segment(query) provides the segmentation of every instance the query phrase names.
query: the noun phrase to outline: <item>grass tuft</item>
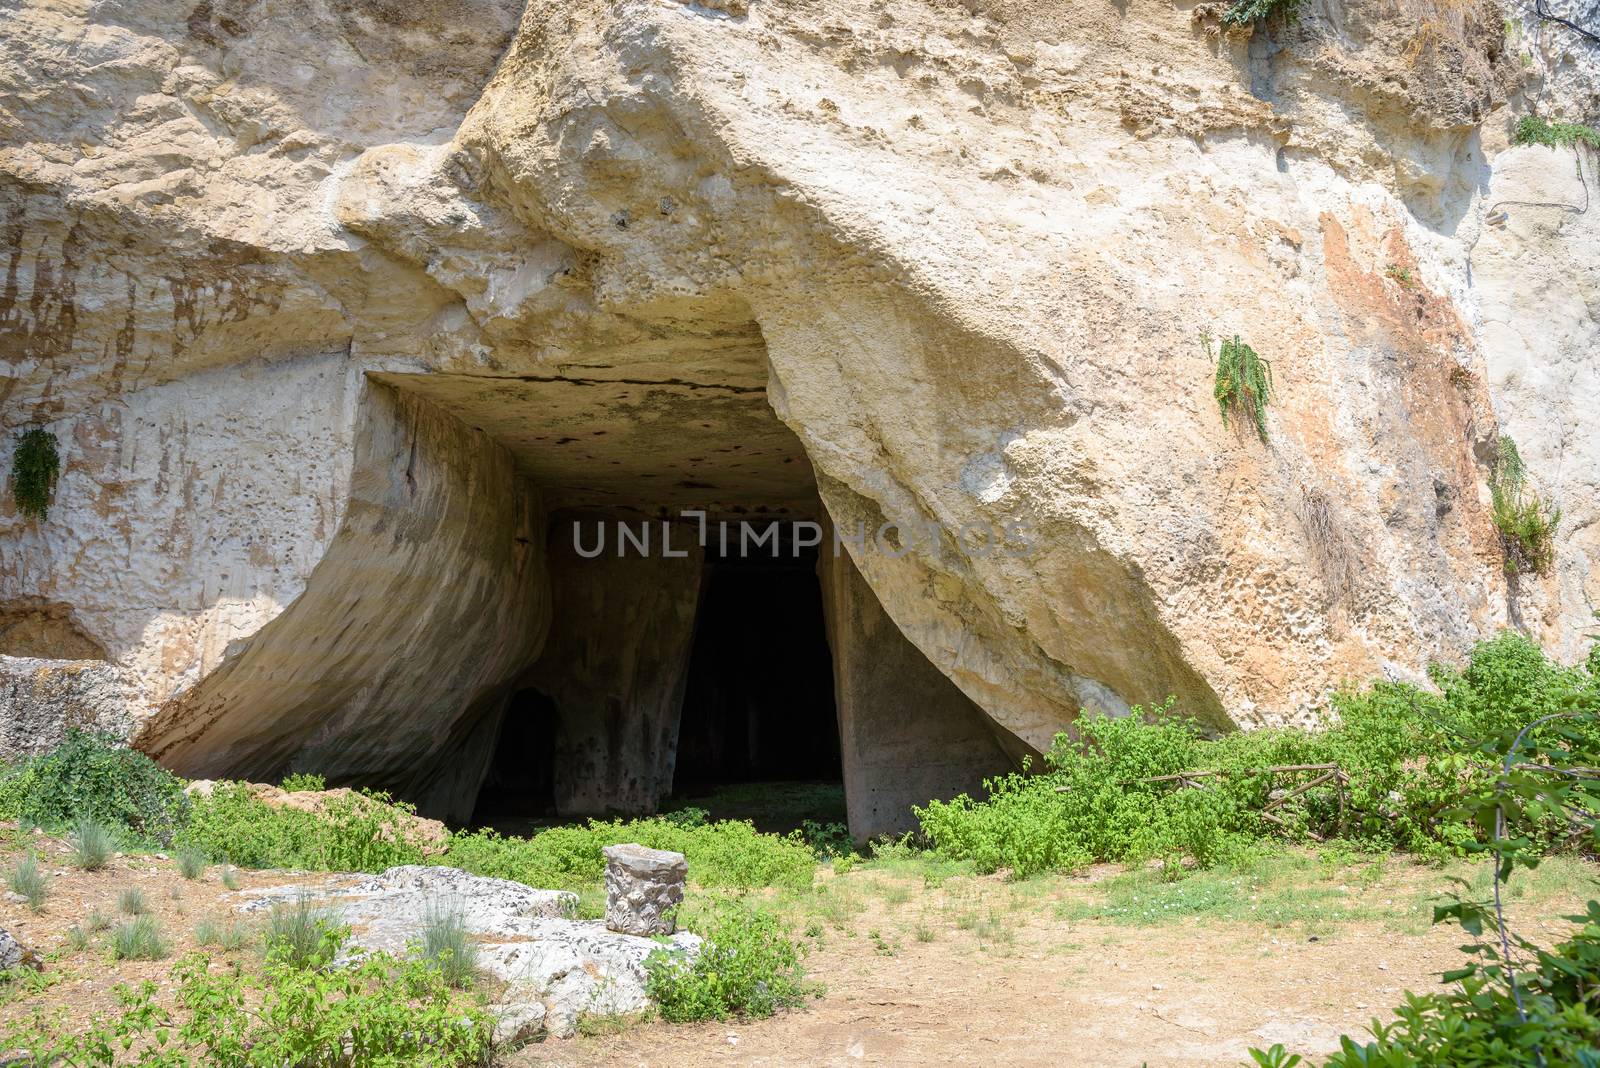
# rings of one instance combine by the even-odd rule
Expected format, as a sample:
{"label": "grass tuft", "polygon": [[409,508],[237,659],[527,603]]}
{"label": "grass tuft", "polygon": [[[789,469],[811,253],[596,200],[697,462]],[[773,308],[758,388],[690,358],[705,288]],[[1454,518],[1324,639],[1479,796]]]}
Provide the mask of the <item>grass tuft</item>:
{"label": "grass tuft", "polygon": [[127,888],[119,892],[117,899],[117,910],[121,913],[131,916],[142,916],[148,912],[148,906],[141,889],[136,888]]}
{"label": "grass tuft", "polygon": [[472,985],[476,974],[478,950],[465,925],[464,913],[459,903],[436,903],[429,906],[425,914],[421,947],[424,958],[435,963],[439,967],[447,985],[455,989],[466,989]]}
{"label": "grass tuft", "polygon": [[30,853],[17,862],[8,876],[8,885],[11,890],[24,898],[29,908],[35,912],[41,911],[48,894],[48,878],[40,867],[37,856]]}
{"label": "grass tuft", "polygon": [[161,960],[169,955],[170,947],[155,920],[151,916],[141,915],[119,927],[112,933],[111,946],[113,960]]}
{"label": "grass tuft", "polygon": [[116,842],[112,832],[104,823],[85,817],[78,822],[72,841],[74,865],[85,871],[99,871],[106,868],[115,852]]}
{"label": "grass tuft", "polygon": [[189,846],[178,850],[175,856],[177,866],[181,875],[188,880],[196,880],[202,877],[209,863],[209,859],[204,852],[197,848]]}

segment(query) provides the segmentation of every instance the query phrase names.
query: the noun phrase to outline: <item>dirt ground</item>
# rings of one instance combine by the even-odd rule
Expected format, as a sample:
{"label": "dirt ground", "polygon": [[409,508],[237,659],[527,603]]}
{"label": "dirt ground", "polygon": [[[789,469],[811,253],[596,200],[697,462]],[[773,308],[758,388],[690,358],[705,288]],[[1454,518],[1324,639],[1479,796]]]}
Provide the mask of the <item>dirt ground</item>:
{"label": "dirt ground", "polygon": [[[811,948],[807,973],[825,987],[824,996],[768,1020],[697,1025],[589,1021],[586,1037],[538,1042],[504,1059],[512,1066],[931,1065],[1211,1066],[1245,1064],[1247,1048],[1278,1043],[1308,1054],[1332,1049],[1340,1032],[1360,1033],[1373,1015],[1387,1015],[1406,988],[1425,989],[1458,960],[1459,931],[1429,928],[1430,899],[1450,873],[1397,860],[1335,859],[1297,853],[1239,873],[1204,873],[1170,884],[1149,872],[1101,868],[1086,875],[1011,882],[917,861],[867,865],[840,875],[823,865],[811,893],[766,893]],[[171,962],[196,948],[196,923],[241,920],[215,866],[197,880],[183,879],[170,858],[144,855],[121,856],[105,872],[85,873],[72,868],[64,841],[12,832],[0,846],[0,862],[8,872],[28,847],[38,853],[51,885],[41,913],[10,897],[0,900],[0,925],[47,957],[48,986],[0,988],[0,1027],[40,1007],[65,1013],[66,1027],[115,1009],[115,984],[149,979],[168,991]],[[1513,916],[1523,934],[1548,941],[1568,928],[1560,919],[1596,890],[1596,868],[1583,861],[1548,862],[1512,899]],[[67,934],[97,912],[119,925],[118,897],[135,887],[172,945],[167,960],[147,962],[110,961],[108,928],[74,949]],[[285,872],[237,872],[241,889],[257,889],[297,881]],[[254,942],[233,952],[248,967],[260,957]]]}

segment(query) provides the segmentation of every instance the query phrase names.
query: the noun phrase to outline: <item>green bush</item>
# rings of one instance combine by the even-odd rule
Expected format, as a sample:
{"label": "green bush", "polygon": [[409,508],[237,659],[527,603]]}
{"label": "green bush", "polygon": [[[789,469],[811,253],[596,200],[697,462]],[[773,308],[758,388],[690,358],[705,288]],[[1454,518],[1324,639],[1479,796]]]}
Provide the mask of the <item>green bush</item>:
{"label": "green bush", "polygon": [[639,820],[591,821],[584,825],[551,828],[528,838],[505,838],[490,830],[452,836],[448,852],[436,861],[481,875],[506,878],[539,887],[562,889],[600,885],[605,866],[602,849],[607,845],[629,842],[684,853],[692,877],[699,885],[750,888],[772,886],[809,887],[815,867],[815,856],[799,833],[781,836],[759,833],[747,822],[686,823],[660,817]]}
{"label": "green bush", "polygon": [[422,863],[422,849],[406,837],[414,809],[378,793],[352,793],[329,798],[318,813],[275,807],[259,799],[246,784],[221,783],[208,796],[196,798],[180,843],[243,867],[378,872],[393,866]]}
{"label": "green bush", "polygon": [[182,782],[145,755],[121,745],[111,736],[72,729],[58,747],[8,770],[0,781],[0,818],[20,819],[54,830],[66,827],[83,818],[125,830],[138,841],[166,844],[185,823],[189,808]]}
{"label": "green bush", "polygon": [[665,948],[654,951],[646,960],[647,993],[656,1003],[663,1018],[671,1022],[723,1019],[735,1014],[757,1017],[770,1016],[779,1007],[797,1004],[813,992],[804,979],[801,963],[803,952],[772,913],[727,901],[719,903],[704,923],[695,925],[705,940],[698,955],[690,962],[682,952]]}
{"label": "green bush", "polygon": [[318,792],[326,789],[326,781],[323,775],[308,773],[294,773],[284,777],[280,785],[281,789],[287,792]]}
{"label": "green bush", "polygon": [[[1474,743],[1578,703],[1600,709],[1600,682],[1587,671],[1553,664],[1528,639],[1509,633],[1477,646],[1463,670],[1434,669],[1438,693],[1390,682],[1335,695],[1325,729],[1239,732],[1212,740],[1164,707],[1120,718],[1088,717],[1077,723],[1077,738],[1061,735],[1046,758],[1048,775],[1013,774],[989,781],[983,801],[964,795],[916,809],[922,834],[935,851],[989,872],[1006,867],[1019,877],[1047,870],[1072,870],[1097,861],[1139,862],[1151,858],[1209,866],[1270,836],[1345,836],[1375,848],[1400,848],[1428,856],[1459,855],[1483,835],[1454,811],[1461,798],[1499,771]],[[1289,826],[1269,824],[1261,818],[1272,782],[1251,770],[1274,765],[1336,763],[1351,777],[1342,807],[1332,786],[1318,787],[1273,812]],[[1226,773],[1204,779],[1209,790],[1141,779],[1207,769]],[[1529,831],[1553,842],[1561,829],[1553,822]],[[1593,723],[1575,729],[1600,733]]]}
{"label": "green bush", "polygon": [[92,1068],[134,1063],[165,1068],[280,1068],[289,1064],[312,1068],[462,1068],[488,1064],[493,1021],[473,1000],[453,993],[436,970],[423,961],[401,961],[379,952],[343,969],[304,970],[271,961],[260,975],[246,974],[230,964],[216,967],[202,954],[180,960],[171,973],[178,987],[174,1012],[157,1005],[155,983],[119,987],[120,1015],[94,1020],[84,1032],[72,1034],[60,1018],[38,1012],[0,1037],[4,1049],[26,1051],[28,1064],[63,1063]]}

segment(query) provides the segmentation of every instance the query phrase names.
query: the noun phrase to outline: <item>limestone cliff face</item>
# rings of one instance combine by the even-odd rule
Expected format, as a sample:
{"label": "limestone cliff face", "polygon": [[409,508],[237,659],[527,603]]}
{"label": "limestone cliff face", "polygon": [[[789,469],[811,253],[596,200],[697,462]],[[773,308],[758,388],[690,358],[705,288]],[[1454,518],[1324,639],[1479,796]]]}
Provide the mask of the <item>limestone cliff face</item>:
{"label": "limestone cliff face", "polygon": [[[1600,221],[1595,154],[1507,144],[1521,114],[1594,122],[1600,111],[1600,52],[1560,26],[1505,19],[1491,2],[1307,0],[1295,24],[1227,29],[1216,4],[1086,0],[717,0],[420,0],[216,0],[70,6],[13,0],[0,9],[0,211],[9,249],[0,307],[0,466],[9,469],[12,428],[43,424],[61,439],[65,468],[47,522],[28,521],[0,497],[0,654],[51,659],[102,649],[141,744],[194,771],[255,774],[331,761],[346,779],[461,793],[460,784],[415,782],[423,753],[482,751],[495,700],[536,659],[552,621],[542,519],[555,506],[803,515],[817,495],[836,528],[942,529],[942,539],[851,553],[890,620],[1009,737],[1040,748],[1085,706],[1116,709],[1169,696],[1218,725],[1292,722],[1343,679],[1408,676],[1509,624],[1574,658],[1600,594]],[[1563,515],[1552,573],[1509,577],[1488,509],[1487,464],[1507,432]],[[1220,423],[1200,332],[1242,336],[1273,362],[1278,387],[1266,444]],[[954,532],[1018,523],[1030,530],[1028,554],[973,551]],[[5,620],[46,620],[7,647]]]}

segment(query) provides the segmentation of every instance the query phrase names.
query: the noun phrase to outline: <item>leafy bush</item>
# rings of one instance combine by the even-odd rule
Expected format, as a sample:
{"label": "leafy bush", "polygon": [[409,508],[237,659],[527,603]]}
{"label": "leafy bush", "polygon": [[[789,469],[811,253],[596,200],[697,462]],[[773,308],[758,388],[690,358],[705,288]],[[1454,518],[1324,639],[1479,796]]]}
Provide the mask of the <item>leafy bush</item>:
{"label": "leafy bush", "polygon": [[112,933],[110,944],[113,960],[161,960],[170,954],[170,947],[158,924],[151,916],[140,915],[132,920],[121,925]]}
{"label": "leafy bush", "polygon": [[[1518,936],[1505,916],[1503,885],[1517,870],[1541,864],[1551,827],[1593,849],[1600,845],[1600,783],[1591,772],[1600,761],[1600,715],[1590,687],[1565,693],[1558,707],[1532,719],[1506,723],[1470,748],[1497,771],[1466,790],[1456,803],[1454,816],[1484,833],[1470,848],[1488,856],[1494,889],[1488,900],[1470,900],[1454,894],[1452,903],[1435,908],[1434,922],[1453,921],[1476,940],[1461,947],[1470,960],[1442,977],[1452,989],[1423,996],[1408,992],[1392,1023],[1373,1022],[1371,1042],[1359,1042],[1345,1035],[1328,1068],[1365,1068],[1373,1065],[1472,1068],[1600,1064],[1600,1017],[1594,1000],[1600,987],[1600,902],[1589,901],[1585,915],[1569,917],[1581,926],[1573,936],[1549,950]],[[1251,1052],[1258,1065],[1286,1068],[1300,1060],[1278,1048]]]}
{"label": "leafy bush", "polygon": [[2,1048],[26,1050],[28,1063],[63,1063],[92,1068],[134,1063],[171,1068],[279,1068],[290,1064],[313,1068],[464,1068],[488,1063],[493,1021],[477,1004],[452,992],[435,969],[420,961],[401,961],[379,952],[349,967],[307,971],[270,961],[261,975],[246,974],[231,965],[214,968],[203,954],[180,960],[171,973],[178,986],[175,1012],[157,1005],[155,983],[118,987],[121,1014],[93,1021],[84,1032],[72,1035],[59,1019],[37,1011],[29,1021],[12,1026],[0,1041]]}
{"label": "leafy bush", "polygon": [[91,819],[86,818],[79,821],[73,839],[73,861],[83,871],[98,871],[106,867],[115,851],[115,842],[111,831],[103,824]]}
{"label": "leafy bush", "polygon": [[1527,486],[1526,470],[1514,441],[1506,435],[1499,439],[1498,453],[1490,480],[1492,518],[1499,532],[1507,554],[1507,571],[1547,574],[1554,562],[1554,537],[1560,518],[1560,511]]}
{"label": "leafy bush", "polygon": [[309,773],[294,773],[284,777],[279,787],[287,792],[318,792],[326,789],[326,781],[323,775]]}
{"label": "leafy bush", "polygon": [[702,885],[747,888],[771,886],[809,887],[816,858],[799,833],[783,836],[758,833],[749,822],[727,821],[688,824],[661,817],[639,820],[591,821],[584,825],[552,828],[528,838],[505,838],[490,830],[455,835],[439,862],[482,875],[512,879],[534,886],[562,889],[599,885],[604,873],[603,846],[626,842],[680,852],[687,858],[692,879]]}
{"label": "leafy bush", "polygon": [[23,897],[32,911],[40,911],[48,895],[48,878],[40,868],[37,856],[30,852],[18,861],[8,875],[8,885],[11,891]]}
{"label": "leafy bush", "polygon": [[212,857],[226,857],[231,863],[247,867],[378,872],[393,866],[422,863],[422,848],[406,837],[415,809],[379,793],[352,793],[328,798],[318,813],[270,806],[244,784],[225,783],[216,786],[207,797],[196,798],[181,843]]}
{"label": "leafy bush", "polygon": [[[1222,340],[1216,359],[1214,394],[1224,426],[1228,426],[1231,414],[1251,421],[1263,443],[1267,440],[1266,408],[1274,392],[1271,364],[1236,335]],[[1202,342],[1209,358],[1211,354],[1211,336],[1207,333],[1202,335]]]}
{"label": "leafy bush", "polygon": [[[1006,867],[1019,877],[1047,870],[1072,870],[1096,861],[1165,860],[1174,871],[1181,860],[1206,867],[1249,848],[1252,841],[1286,834],[1352,837],[1374,848],[1402,848],[1428,856],[1461,854],[1486,833],[1458,815],[1461,799],[1493,778],[1499,768],[1475,743],[1577,703],[1600,709],[1600,681],[1584,670],[1552,664],[1528,639],[1509,633],[1477,646],[1464,670],[1434,669],[1437,695],[1410,685],[1387,682],[1334,696],[1326,729],[1237,732],[1212,741],[1164,707],[1120,718],[1088,717],[1077,723],[1077,738],[1061,735],[1046,758],[1048,775],[1013,774],[989,781],[983,801],[964,795],[916,809],[922,834],[937,852],[989,872]],[[1260,817],[1273,783],[1255,770],[1272,765],[1337,763],[1350,778],[1342,806],[1332,785],[1315,788],[1273,812],[1289,826],[1270,825]],[[1143,779],[1209,769],[1224,773],[1204,779],[1208,790]],[[1555,843],[1562,827],[1552,823],[1529,829],[1547,846]],[[1576,728],[1600,734],[1600,725]]]}
{"label": "leafy bush", "polygon": [[647,994],[655,1001],[663,1018],[671,1022],[726,1018],[735,1014],[757,1017],[770,1016],[779,1007],[798,1004],[812,991],[805,981],[800,963],[803,951],[771,913],[734,902],[721,902],[698,929],[705,939],[700,952],[691,963],[682,952],[665,948],[654,951],[646,960]]}
{"label": "leafy bush", "polygon": [[54,434],[42,428],[36,427],[17,435],[11,475],[12,496],[24,518],[47,519],[49,498],[57,480],[60,467],[58,440]]}
{"label": "leafy bush", "polygon": [[28,821],[47,828],[61,828],[83,818],[126,830],[138,840],[165,843],[184,825],[189,809],[182,782],[145,755],[122,746],[112,736],[71,729],[59,746],[8,771],[0,782],[0,817]]}
{"label": "leafy bush", "polygon": [[1562,122],[1551,122],[1530,114],[1519,120],[1513,139],[1516,145],[1543,145],[1549,147],[1570,147],[1583,143],[1600,150],[1600,131],[1586,125]]}

